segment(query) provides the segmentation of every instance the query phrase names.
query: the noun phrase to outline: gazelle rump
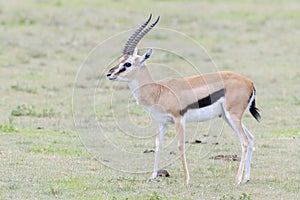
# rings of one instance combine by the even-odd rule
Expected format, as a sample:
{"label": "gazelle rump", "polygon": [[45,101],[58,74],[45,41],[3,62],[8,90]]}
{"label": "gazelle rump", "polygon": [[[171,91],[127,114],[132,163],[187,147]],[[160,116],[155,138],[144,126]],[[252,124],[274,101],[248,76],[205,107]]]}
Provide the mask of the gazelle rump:
{"label": "gazelle rump", "polygon": [[185,153],[185,123],[193,121],[204,121],[212,119],[216,117],[222,117],[239,137],[242,150],[241,159],[235,182],[236,184],[240,184],[244,175],[244,182],[250,181],[250,169],[254,138],[247,128],[243,125],[242,120],[245,111],[249,109],[251,114],[259,121],[260,116],[255,105],[255,89],[252,81],[241,75],[231,72],[225,71],[200,75],[178,79],[170,79],[154,81],[151,76],[146,65],[146,60],[150,58],[152,54],[152,49],[150,49],[142,56],[138,55],[136,47],[138,43],[146,33],[150,31],[158,22],[160,17],[152,24],[146,28],[151,19],[152,15],[150,15],[149,19],[144,23],[133,33],[124,46],[123,55],[121,56],[117,65],[109,70],[107,77],[110,80],[123,81],[127,82],[138,104],[142,106],[146,111],[150,112],[153,118],[158,121],[159,129],[156,139],[156,145],[154,167],[151,179],[157,178],[159,154],[162,144],[167,124],[175,124],[175,128],[177,133],[179,150],[184,172],[184,183],[188,184],[189,180],[189,176]]}

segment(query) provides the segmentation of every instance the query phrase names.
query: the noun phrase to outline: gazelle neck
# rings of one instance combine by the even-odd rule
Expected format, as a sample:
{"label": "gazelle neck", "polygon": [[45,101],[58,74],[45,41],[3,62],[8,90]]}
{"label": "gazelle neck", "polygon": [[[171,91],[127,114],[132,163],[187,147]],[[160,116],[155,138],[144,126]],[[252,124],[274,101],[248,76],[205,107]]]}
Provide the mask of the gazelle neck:
{"label": "gazelle neck", "polygon": [[146,65],[140,67],[138,73],[136,77],[128,83],[128,85],[132,92],[138,104],[142,103],[141,102],[141,93],[143,93],[146,87],[144,86],[147,86],[154,82],[154,81],[151,76]]}

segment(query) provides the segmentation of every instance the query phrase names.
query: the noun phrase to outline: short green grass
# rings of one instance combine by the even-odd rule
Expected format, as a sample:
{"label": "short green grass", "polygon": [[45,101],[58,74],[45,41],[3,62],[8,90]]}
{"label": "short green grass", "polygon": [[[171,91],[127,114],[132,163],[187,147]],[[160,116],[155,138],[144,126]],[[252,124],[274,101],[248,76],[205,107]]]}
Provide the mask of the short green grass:
{"label": "short green grass", "polygon": [[[13,0],[0,2],[0,96],[0,199],[204,199],[233,200],[264,199],[300,199],[300,153],[299,149],[300,139],[300,103],[299,96],[300,74],[299,67],[300,59],[299,14],[300,4],[297,0],[261,1],[186,1],[182,0],[170,1],[126,1],[68,0],[44,1],[27,0],[23,2]],[[240,146],[235,134],[226,125],[219,134],[219,124],[214,122],[208,130],[208,123],[188,125],[187,138],[189,142],[198,138],[206,144],[188,144],[187,157],[191,178],[190,186],[183,186],[183,171],[179,160],[174,159],[178,156],[175,137],[174,127],[170,127],[166,135],[161,161],[172,160],[172,164],[166,167],[170,173],[171,177],[162,177],[152,183],[148,181],[150,173],[123,173],[109,167],[114,160],[134,164],[135,159],[124,161],[124,157],[108,148],[105,152],[111,152],[114,157],[107,160],[97,159],[97,155],[83,141],[97,142],[99,135],[94,138],[82,138],[83,134],[77,134],[72,114],[72,95],[75,78],[80,66],[91,50],[100,42],[115,34],[135,27],[145,19],[149,13],[162,16],[158,27],[171,28],[188,35],[203,46],[216,64],[218,70],[231,70],[245,75],[254,81],[257,91],[257,106],[261,109],[262,120],[259,124],[249,115],[245,115],[245,123],[255,136],[255,149],[253,156],[251,181],[247,184],[238,186],[233,185],[239,162],[208,159],[213,155],[224,154],[240,156]],[[87,116],[87,123],[95,119],[110,128],[105,133],[120,143],[119,145],[135,152],[143,152],[145,148],[154,149],[155,140],[152,136],[150,144],[136,142],[120,135],[121,131],[114,123],[111,109],[126,122],[127,118],[142,129],[151,122],[148,115],[136,105],[125,84],[107,82],[104,78],[94,90],[103,71],[91,72],[86,80],[93,82],[92,90],[95,94],[95,105],[84,105],[80,112],[85,113],[85,109],[90,109],[94,112]],[[195,73],[185,66],[185,61],[167,52],[156,50],[153,55],[153,62],[161,62],[181,72],[189,74]],[[101,62],[106,56],[111,57],[121,51],[123,43],[117,43],[102,54],[90,57],[90,64],[102,70],[106,64]],[[170,35],[161,35],[153,30],[146,39],[158,43],[176,44]],[[211,63],[209,57],[194,47],[185,47],[193,52],[190,57],[202,63],[204,68]],[[177,74],[173,71],[164,70],[163,65],[151,65],[152,73],[159,78]],[[153,166],[154,154],[143,154],[146,163]],[[76,85],[79,91],[90,91],[90,85]],[[109,98],[113,92],[116,98],[111,102]],[[126,112],[117,110],[126,107]]]}
{"label": "short green grass", "polygon": [[23,105],[19,105],[14,109],[11,112],[11,116],[16,117],[24,116],[37,117],[54,117],[56,113],[55,112],[53,108],[44,108],[40,111],[39,111],[33,106],[28,106],[24,104]]}

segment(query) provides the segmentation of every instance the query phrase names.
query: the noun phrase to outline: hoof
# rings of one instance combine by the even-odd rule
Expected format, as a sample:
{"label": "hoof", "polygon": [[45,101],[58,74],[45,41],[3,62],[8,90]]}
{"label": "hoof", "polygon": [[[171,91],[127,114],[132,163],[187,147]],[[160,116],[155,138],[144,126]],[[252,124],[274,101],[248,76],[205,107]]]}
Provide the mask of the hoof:
{"label": "hoof", "polygon": [[157,172],[153,172],[149,179],[149,181],[154,181],[157,177]]}
{"label": "hoof", "polygon": [[237,186],[241,184],[243,182],[239,181],[235,181],[234,185],[235,184]]}
{"label": "hoof", "polygon": [[184,181],[184,185],[187,186],[189,185],[189,182],[190,178],[188,177],[189,178],[185,178]]}
{"label": "hoof", "polygon": [[246,184],[250,182],[250,179],[247,179],[246,181],[245,179],[243,183]]}

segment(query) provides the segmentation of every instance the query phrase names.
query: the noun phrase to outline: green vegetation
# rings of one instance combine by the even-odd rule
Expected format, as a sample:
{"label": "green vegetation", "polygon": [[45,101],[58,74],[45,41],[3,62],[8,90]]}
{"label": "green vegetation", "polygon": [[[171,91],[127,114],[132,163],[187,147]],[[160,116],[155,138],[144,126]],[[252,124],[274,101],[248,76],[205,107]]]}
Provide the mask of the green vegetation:
{"label": "green vegetation", "polygon": [[300,138],[300,127],[292,129],[290,128],[282,130],[275,131],[277,132],[275,133],[278,138],[283,138],[298,139]]}
{"label": "green vegetation", "polygon": [[36,94],[37,92],[37,88],[26,86],[24,87],[18,84],[16,85],[12,85],[11,88],[16,91],[19,91],[29,93]]}
{"label": "green vegetation", "polygon": [[9,133],[14,133],[18,132],[18,129],[11,123],[7,124],[0,124],[0,132]]}
{"label": "green vegetation", "polygon": [[53,108],[44,108],[40,111],[37,111],[35,107],[33,106],[27,106],[23,104],[24,105],[19,105],[14,109],[11,112],[11,116],[20,117],[18,116],[23,116],[40,117],[54,117],[56,113],[55,112]]}
{"label": "green vegetation", "polygon": [[250,195],[245,193],[243,193],[237,198],[236,198],[229,194],[223,195],[221,199],[220,197],[220,200],[251,200]]}

